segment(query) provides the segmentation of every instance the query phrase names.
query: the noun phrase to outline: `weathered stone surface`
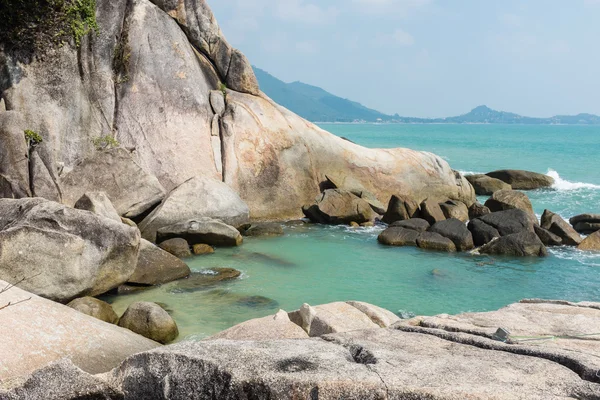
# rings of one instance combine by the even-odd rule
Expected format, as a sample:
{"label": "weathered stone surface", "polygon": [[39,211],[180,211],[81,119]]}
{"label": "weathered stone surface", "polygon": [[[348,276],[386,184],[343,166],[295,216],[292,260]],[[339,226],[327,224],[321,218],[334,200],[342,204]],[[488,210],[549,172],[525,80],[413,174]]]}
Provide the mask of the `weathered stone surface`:
{"label": "weathered stone surface", "polygon": [[177,338],[179,332],[176,323],[166,311],[156,303],[144,302],[137,302],[131,304],[124,313],[119,322],[119,326],[130,330],[138,334],[157,342],[165,344],[170,342]]}
{"label": "weathered stone surface", "polygon": [[[6,381],[26,375],[52,362],[65,358],[72,360],[75,365],[90,373],[101,373],[106,372],[117,366],[122,360],[130,355],[157,347],[158,344],[114,325],[108,324],[63,305],[42,298],[15,287],[0,294],[0,307],[10,303],[22,302],[3,309],[0,313],[0,363],[0,381]],[[5,288],[9,283],[0,280],[0,287]]]}
{"label": "weathered stone surface", "polygon": [[74,300],[67,304],[67,306],[80,312],[105,322],[112,324],[117,324],[119,319],[117,315],[110,304],[92,297],[82,297]]}
{"label": "weathered stone surface", "polygon": [[385,214],[382,219],[382,222],[391,224],[397,221],[409,220],[409,219],[418,217],[420,212],[419,204],[413,199],[407,196],[399,195],[393,195],[390,200]]}
{"label": "weathered stone surface", "polygon": [[576,223],[583,222],[600,223],[600,214],[597,214],[587,213],[585,214],[581,214],[570,218],[569,222],[573,225],[578,224]]}
{"label": "weathered stone surface", "polygon": [[600,229],[600,222],[593,223],[591,222],[578,222],[578,223],[574,225],[574,229],[579,233],[584,234],[590,234],[596,232]]}
{"label": "weathered stone surface", "polygon": [[428,250],[432,250],[452,252],[456,252],[457,250],[456,246],[452,240],[443,236],[438,233],[430,232],[421,232],[416,241],[418,247],[424,249]]}
{"label": "weathered stone surface", "polygon": [[101,216],[111,219],[117,222],[122,222],[121,218],[108,197],[104,192],[90,192],[85,194],[75,203],[74,208],[89,211]]}
{"label": "weathered stone surface", "polygon": [[384,204],[372,193],[366,190],[362,190],[361,192],[357,194],[362,199],[366,201],[371,207],[373,211],[379,215],[385,214],[386,208]]}
{"label": "weathered stone surface", "polygon": [[231,268],[212,268],[198,272],[194,272],[188,277],[177,282],[174,290],[177,292],[193,292],[198,290],[202,290],[217,285],[217,284],[235,279],[241,276],[241,272]]}
{"label": "weathered stone surface", "polygon": [[137,163],[129,152],[121,147],[97,152],[75,165],[71,171],[61,177],[61,186],[63,194],[63,202],[72,207],[86,192],[103,191],[108,196],[119,215],[131,218],[139,215],[161,201],[165,195],[165,190],[154,175],[148,172]]}
{"label": "weathered stone surface", "polygon": [[389,327],[395,323],[400,321],[400,318],[395,314],[390,311],[374,305],[368,303],[356,301],[348,301],[346,303],[356,308],[362,312],[366,315],[376,324],[381,328],[385,328]]}
{"label": "weathered stone surface", "polygon": [[430,226],[429,222],[423,219],[418,218],[414,218],[409,220],[397,221],[391,224],[390,223],[390,227],[400,227],[413,230],[420,232],[426,231]]}
{"label": "weathered stone surface", "polygon": [[302,328],[291,321],[287,312],[280,310],[277,314],[258,319],[254,319],[237,325],[231,328],[221,332],[209,338],[209,340],[223,339],[234,340],[250,340],[259,341],[283,339],[300,339],[310,337]]}
{"label": "weathered stone surface", "polygon": [[581,243],[583,239],[575,229],[560,216],[548,210],[545,210],[541,219],[541,227],[548,230],[562,239],[562,244],[569,246],[577,246]]}
{"label": "weathered stone surface", "polygon": [[0,114],[0,143],[3,143],[0,147],[0,197],[5,198],[19,198],[31,196],[30,188],[28,154],[28,149],[24,134],[24,131],[28,128],[23,115],[15,111],[7,111]]}
{"label": "weathered stone surface", "polygon": [[513,209],[511,210],[496,212],[489,214],[479,218],[483,222],[495,228],[499,232],[501,236],[527,231],[534,232],[534,225],[531,221],[527,213],[518,209]]}
{"label": "weathered stone surface", "polygon": [[600,251],[600,231],[599,231],[590,235],[582,241],[582,242],[578,247],[579,250],[590,251]]}
{"label": "weathered stone surface", "polygon": [[504,182],[503,181],[486,175],[481,174],[479,175],[469,175],[465,177],[473,187],[477,196],[484,196],[491,195],[495,192],[501,190],[510,190],[512,189],[511,185]]}
{"label": "weathered stone surface", "polygon": [[37,145],[30,153],[29,159],[30,177],[29,177],[32,195],[34,197],[39,197],[58,202],[62,202],[62,195],[58,180],[57,171],[50,170],[40,155],[41,149]]}
{"label": "weathered stone surface", "polygon": [[210,93],[210,104],[215,115],[220,116],[224,114],[226,107],[224,95],[221,90],[212,90]]}
{"label": "weathered stone surface", "polygon": [[214,246],[238,246],[242,244],[243,239],[240,233],[237,229],[218,220],[206,217],[203,217],[160,228],[157,232],[157,240],[160,242],[175,238],[184,238],[190,245],[199,244],[206,244]]}
{"label": "weathered stone surface", "polygon": [[547,255],[547,249],[535,233],[527,231],[524,232],[507,235],[492,241],[479,249],[479,252],[483,254],[495,254],[513,256],[538,256],[542,257]]}
{"label": "weathered stone surface", "polygon": [[140,251],[136,267],[134,273],[126,282],[139,285],[157,285],[166,283],[189,276],[190,270],[188,266],[177,257],[147,241],[142,238],[140,247]]}
{"label": "weathered stone surface", "polygon": [[449,219],[435,223],[429,230],[430,232],[437,233],[453,241],[458,251],[465,251],[470,250],[474,247],[473,238],[471,233],[465,224],[465,223],[457,219]]}
{"label": "weathered stone surface", "polygon": [[213,247],[209,245],[203,244],[196,244],[192,246],[192,251],[194,255],[203,255],[212,254],[215,252]]}
{"label": "weathered stone surface", "polygon": [[370,317],[357,308],[349,304],[342,302],[337,302],[313,307],[315,313],[311,321],[308,330],[309,337],[316,337],[331,333],[344,332],[356,330],[379,328],[379,325],[372,321]]}
{"label": "weathered stone surface", "polygon": [[417,239],[420,233],[414,230],[401,227],[390,227],[383,231],[378,237],[378,242],[385,245],[394,246],[417,246]]}
{"label": "weathered stone surface", "polygon": [[549,187],[555,183],[553,178],[546,175],[528,171],[518,170],[499,170],[486,174],[487,176],[498,179],[511,185],[513,190],[530,190]]}
{"label": "weathered stone surface", "polygon": [[527,195],[521,192],[513,190],[502,190],[494,193],[491,198],[486,201],[485,206],[489,208],[493,212],[504,211],[512,209],[519,209],[525,211],[528,215],[532,223],[538,224],[537,218],[533,210],[533,207]]}
{"label": "weathered stone surface", "polygon": [[501,237],[501,235],[497,229],[492,226],[487,224],[479,219],[474,219],[469,222],[468,228],[471,232],[473,237],[474,245],[478,247],[482,246],[490,242],[494,239]]}
{"label": "weathered stone surface", "polygon": [[266,236],[280,236],[284,235],[283,228],[280,223],[253,223],[249,229],[243,231],[243,236],[255,237]]}
{"label": "weathered stone surface", "polygon": [[491,210],[487,207],[483,205],[478,202],[476,202],[470,207],[469,208],[469,219],[475,219],[491,213]]}
{"label": "weathered stone surface", "polygon": [[302,209],[307,218],[314,222],[337,225],[342,224],[346,225],[352,222],[361,223],[373,220],[376,216],[369,203],[354,194],[350,192],[339,189],[327,189],[315,199],[315,203]]}
{"label": "weathered stone surface", "polygon": [[436,201],[428,199],[422,203],[420,207],[421,209],[421,214],[422,218],[428,221],[432,225],[438,222],[445,220],[446,218],[440,206]]}
{"label": "weathered stone surface", "polygon": [[143,237],[153,243],[156,239],[156,232],[161,228],[191,220],[205,217],[218,219],[229,225],[238,226],[249,222],[249,211],[247,206],[231,188],[222,182],[209,178],[197,177],[187,181],[169,193],[163,202],[149,216],[145,218],[139,226]]}
{"label": "weathered stone surface", "polygon": [[440,204],[440,208],[441,208],[446,218],[449,219],[454,218],[466,223],[469,219],[469,214],[467,206],[461,202],[449,200],[449,201]]}
{"label": "weathered stone surface", "polygon": [[183,259],[188,258],[192,256],[189,243],[185,239],[181,238],[173,238],[160,242],[158,247],[168,253],[178,258]]}
{"label": "weathered stone surface", "polygon": [[139,231],[120,222],[116,222],[89,212],[73,209],[60,204],[40,199],[0,199],[0,278],[13,283],[26,279],[19,283],[20,287],[39,295],[56,301],[67,302],[77,297],[98,295],[117,287],[126,281],[133,273],[137,260],[140,241]]}
{"label": "weathered stone surface", "polygon": [[534,229],[536,234],[540,239],[545,246],[562,246],[562,240],[560,236],[554,234],[538,225],[534,225]]}

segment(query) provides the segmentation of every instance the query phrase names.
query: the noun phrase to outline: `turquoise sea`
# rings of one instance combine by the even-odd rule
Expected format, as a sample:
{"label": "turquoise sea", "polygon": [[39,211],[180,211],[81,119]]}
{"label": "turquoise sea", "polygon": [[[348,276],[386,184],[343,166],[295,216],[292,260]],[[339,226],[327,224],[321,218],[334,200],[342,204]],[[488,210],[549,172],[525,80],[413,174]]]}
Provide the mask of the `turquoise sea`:
{"label": "turquoise sea", "polygon": [[[171,284],[132,295],[109,298],[119,314],[133,301],[152,301],[165,303],[180,327],[180,339],[200,339],[249,319],[269,315],[280,309],[290,311],[298,308],[305,302],[313,305],[342,300],[359,300],[376,304],[404,316],[493,310],[524,298],[538,297],[555,299],[600,301],[600,254],[580,252],[571,248],[551,248],[549,257],[541,259],[478,256],[429,252],[414,248],[392,248],[380,246],[375,239],[382,228],[325,227],[315,225],[287,226],[285,236],[272,239],[246,239],[242,247],[234,249],[218,249],[214,255],[199,257],[189,260],[190,267],[197,272],[212,267],[231,267],[243,272],[242,278],[219,286],[191,292],[183,292]],[[567,218],[582,212],[600,212],[600,171],[597,164],[600,151],[600,127],[578,126],[472,125],[413,125],[323,124],[323,128],[367,147],[406,147],[436,153],[448,161],[453,168],[465,172],[487,172],[501,168],[524,169],[551,174],[557,182],[553,189],[528,192],[538,215],[547,207]]]}

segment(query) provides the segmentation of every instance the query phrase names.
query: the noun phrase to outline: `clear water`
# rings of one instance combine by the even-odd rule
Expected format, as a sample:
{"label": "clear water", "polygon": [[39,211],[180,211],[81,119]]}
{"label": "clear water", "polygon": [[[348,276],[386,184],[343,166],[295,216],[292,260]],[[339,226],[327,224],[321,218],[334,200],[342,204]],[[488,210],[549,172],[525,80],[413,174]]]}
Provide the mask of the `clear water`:
{"label": "clear water", "polygon": [[[193,292],[181,292],[173,283],[133,295],[109,298],[118,312],[123,312],[132,301],[152,301],[165,303],[178,323],[181,333],[180,339],[200,339],[243,321],[272,314],[281,308],[291,312],[305,303],[316,304],[345,300],[359,300],[373,303],[405,316],[492,310],[524,298],[536,297],[560,299],[600,301],[600,254],[580,252],[570,248],[552,249],[549,257],[541,259],[477,256],[428,252],[414,248],[391,248],[378,245],[376,238],[383,227],[353,229],[345,227],[304,226],[287,226],[285,236],[271,239],[248,238],[242,247],[234,249],[217,249],[216,254],[192,259],[188,263],[195,272],[212,267],[231,267],[243,272],[241,279]],[[485,172],[501,168],[515,168],[552,173],[557,179],[556,189],[528,192],[537,214],[548,208],[566,217],[583,212],[600,212],[600,174],[596,168],[600,146],[600,129],[596,127],[562,126],[434,125],[345,125],[331,124],[323,128],[367,147],[406,147],[434,152],[445,158],[456,170]]]}

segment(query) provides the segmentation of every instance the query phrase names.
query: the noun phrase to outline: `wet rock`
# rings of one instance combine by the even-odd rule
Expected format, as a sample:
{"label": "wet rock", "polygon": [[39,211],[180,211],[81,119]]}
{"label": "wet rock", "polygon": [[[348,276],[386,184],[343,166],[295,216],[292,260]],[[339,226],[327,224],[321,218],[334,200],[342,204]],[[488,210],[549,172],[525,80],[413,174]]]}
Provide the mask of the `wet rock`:
{"label": "wet rock", "polygon": [[402,227],[390,227],[383,231],[378,237],[378,242],[385,245],[394,246],[416,246],[417,242],[416,241],[419,235],[419,232],[411,229],[407,229]]}
{"label": "wet rock", "polygon": [[190,258],[192,255],[189,244],[185,239],[179,238],[172,238],[174,239],[169,239],[162,242],[158,245],[159,248],[181,259]]}
{"label": "wet rock", "polygon": [[474,248],[473,238],[471,233],[465,224],[461,221],[457,219],[450,219],[438,222],[431,226],[429,230],[431,232],[436,233],[451,240],[455,244],[457,251],[467,251]]}
{"label": "wet rock", "polygon": [[117,295],[128,295],[138,293],[147,290],[151,288],[151,286],[143,285],[134,285],[122,284],[124,285],[120,285],[117,289],[115,289],[110,293],[115,293],[115,291]]}
{"label": "wet rock", "polygon": [[111,324],[117,324],[119,319],[117,315],[110,304],[92,297],[84,297],[73,300],[66,305],[82,313]]}
{"label": "wet rock", "polygon": [[338,225],[347,225],[351,222],[361,223],[373,220],[376,216],[369,203],[350,192],[337,189],[327,189],[315,199],[315,204],[303,208],[304,215],[313,222],[320,223]]}
{"label": "wet rock", "polygon": [[468,227],[472,234],[475,247],[480,247],[490,242],[494,239],[501,237],[501,235],[497,229],[492,226],[487,224],[479,219],[474,219],[469,222]]}
{"label": "wet rock", "polygon": [[119,326],[130,330],[145,337],[160,343],[166,344],[176,339],[179,334],[176,323],[168,313],[156,303],[144,302],[136,302],[129,306],[119,321]]}
{"label": "wet rock", "polygon": [[257,252],[241,252],[243,253],[233,255],[232,257],[238,259],[245,260],[256,263],[261,263],[275,265],[281,267],[295,267],[296,264],[288,260],[281,257]]}
{"label": "wet rock", "polygon": [[400,227],[413,230],[420,232],[426,231],[430,226],[429,222],[423,219],[418,218],[414,218],[409,220],[397,221],[391,224],[390,227]]}
{"label": "wet rock", "polygon": [[142,238],[137,265],[133,275],[128,279],[128,283],[140,285],[157,285],[167,283],[179,279],[187,277],[190,273],[189,267],[177,257],[147,241]]}
{"label": "wet rock", "polygon": [[511,210],[496,212],[489,214],[478,219],[495,228],[499,232],[501,236],[527,231],[534,232],[534,225],[527,213],[519,209],[513,209]]}
{"label": "wet rock", "polygon": [[437,233],[431,232],[422,232],[417,239],[417,246],[422,249],[431,250],[453,252],[457,252],[456,246],[453,241]]}
{"label": "wet rock", "polygon": [[531,190],[549,187],[551,187],[555,182],[553,178],[546,175],[528,171],[518,170],[500,170],[486,174],[487,176],[498,179],[511,185],[513,190]]}
{"label": "wet rock", "polygon": [[105,192],[90,192],[85,194],[75,203],[74,208],[84,210],[90,211],[96,214],[113,220],[117,222],[122,222],[121,218],[108,197]]}
{"label": "wet rock", "polygon": [[469,219],[475,219],[491,213],[491,210],[487,207],[479,203],[480,202],[476,202],[470,207],[469,208]]}
{"label": "wet rock", "polygon": [[457,219],[463,222],[467,222],[469,219],[469,214],[467,206],[461,202],[450,200],[444,203],[440,203],[440,207],[444,214],[447,219],[453,219],[451,218]]}
{"label": "wet rock", "polygon": [[489,208],[493,212],[504,211],[512,209],[519,209],[527,213],[532,223],[538,224],[537,218],[533,210],[532,204],[527,196],[521,192],[513,190],[502,190],[494,193],[491,198],[486,201],[485,206]]}
{"label": "wet rock", "polygon": [[226,339],[227,340],[248,340],[259,341],[285,339],[300,339],[310,337],[302,328],[291,321],[287,312],[280,310],[277,314],[258,319],[254,319],[237,325],[231,328],[221,332],[209,338],[208,340]]}
{"label": "wet rock", "polygon": [[547,249],[535,233],[531,232],[520,232],[522,233],[511,234],[492,241],[479,249],[479,252],[483,254],[491,254],[523,257],[530,256],[538,256],[542,257],[547,255]]}
{"label": "wet rock", "polygon": [[393,195],[390,200],[386,212],[382,219],[382,222],[389,224],[399,221],[407,220],[418,217],[420,211],[419,204],[415,200],[408,196],[400,195]]}
{"label": "wet rock", "polygon": [[446,218],[440,206],[436,201],[430,200],[426,200],[420,205],[421,211],[421,217],[426,220],[432,225],[438,222],[445,220]]}
{"label": "wet rock", "polygon": [[501,180],[485,175],[470,175],[465,177],[471,184],[475,190],[476,195],[480,196],[484,196],[491,195],[495,192],[501,190],[510,190],[512,189],[511,185],[506,183]]}
{"label": "wet rock", "polygon": [[350,222],[349,226],[353,228],[359,228],[361,225],[353,221],[351,222]]}
{"label": "wet rock", "polygon": [[230,268],[212,268],[199,272],[195,272],[185,279],[178,281],[174,287],[173,291],[178,292],[192,292],[202,290],[212,287],[220,283],[229,281],[237,278],[241,275],[240,271]]}
{"label": "wet rock", "polygon": [[582,241],[582,242],[578,247],[579,250],[590,251],[600,251],[600,231],[599,231],[590,235]]}
{"label": "wet rock", "polygon": [[534,229],[536,234],[540,239],[545,246],[562,246],[562,240],[560,236],[554,234],[538,225],[534,225]]}
{"label": "wet rock", "polygon": [[541,227],[548,230],[562,239],[562,244],[569,246],[577,246],[581,243],[583,239],[575,229],[560,216],[548,210],[545,210],[541,219]]}
{"label": "wet rock", "polygon": [[277,223],[255,223],[248,229],[243,232],[243,236],[255,237],[266,236],[280,236],[285,235],[281,224]]}
{"label": "wet rock", "polygon": [[194,255],[205,255],[212,254],[215,252],[213,247],[205,244],[196,244],[192,246],[192,250]]}
{"label": "wet rock", "polygon": [[157,232],[157,240],[161,242],[173,238],[182,238],[191,244],[206,244],[214,246],[223,246],[227,247],[238,246],[242,244],[243,239],[240,233],[237,229],[218,220],[204,217],[183,222],[161,228]]}

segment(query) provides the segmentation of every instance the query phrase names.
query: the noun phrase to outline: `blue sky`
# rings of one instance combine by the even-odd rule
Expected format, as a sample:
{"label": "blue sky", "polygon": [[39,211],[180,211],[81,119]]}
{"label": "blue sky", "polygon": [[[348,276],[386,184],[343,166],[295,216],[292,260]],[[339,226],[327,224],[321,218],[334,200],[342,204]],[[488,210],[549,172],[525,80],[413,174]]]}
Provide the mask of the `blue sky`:
{"label": "blue sky", "polygon": [[496,109],[538,117],[585,112],[600,114],[600,0],[276,0],[208,0],[228,41],[245,53],[253,64],[288,82],[298,80],[319,86],[337,95],[357,101],[386,113],[398,113],[405,116],[438,117],[462,114],[478,105],[485,104]]}

